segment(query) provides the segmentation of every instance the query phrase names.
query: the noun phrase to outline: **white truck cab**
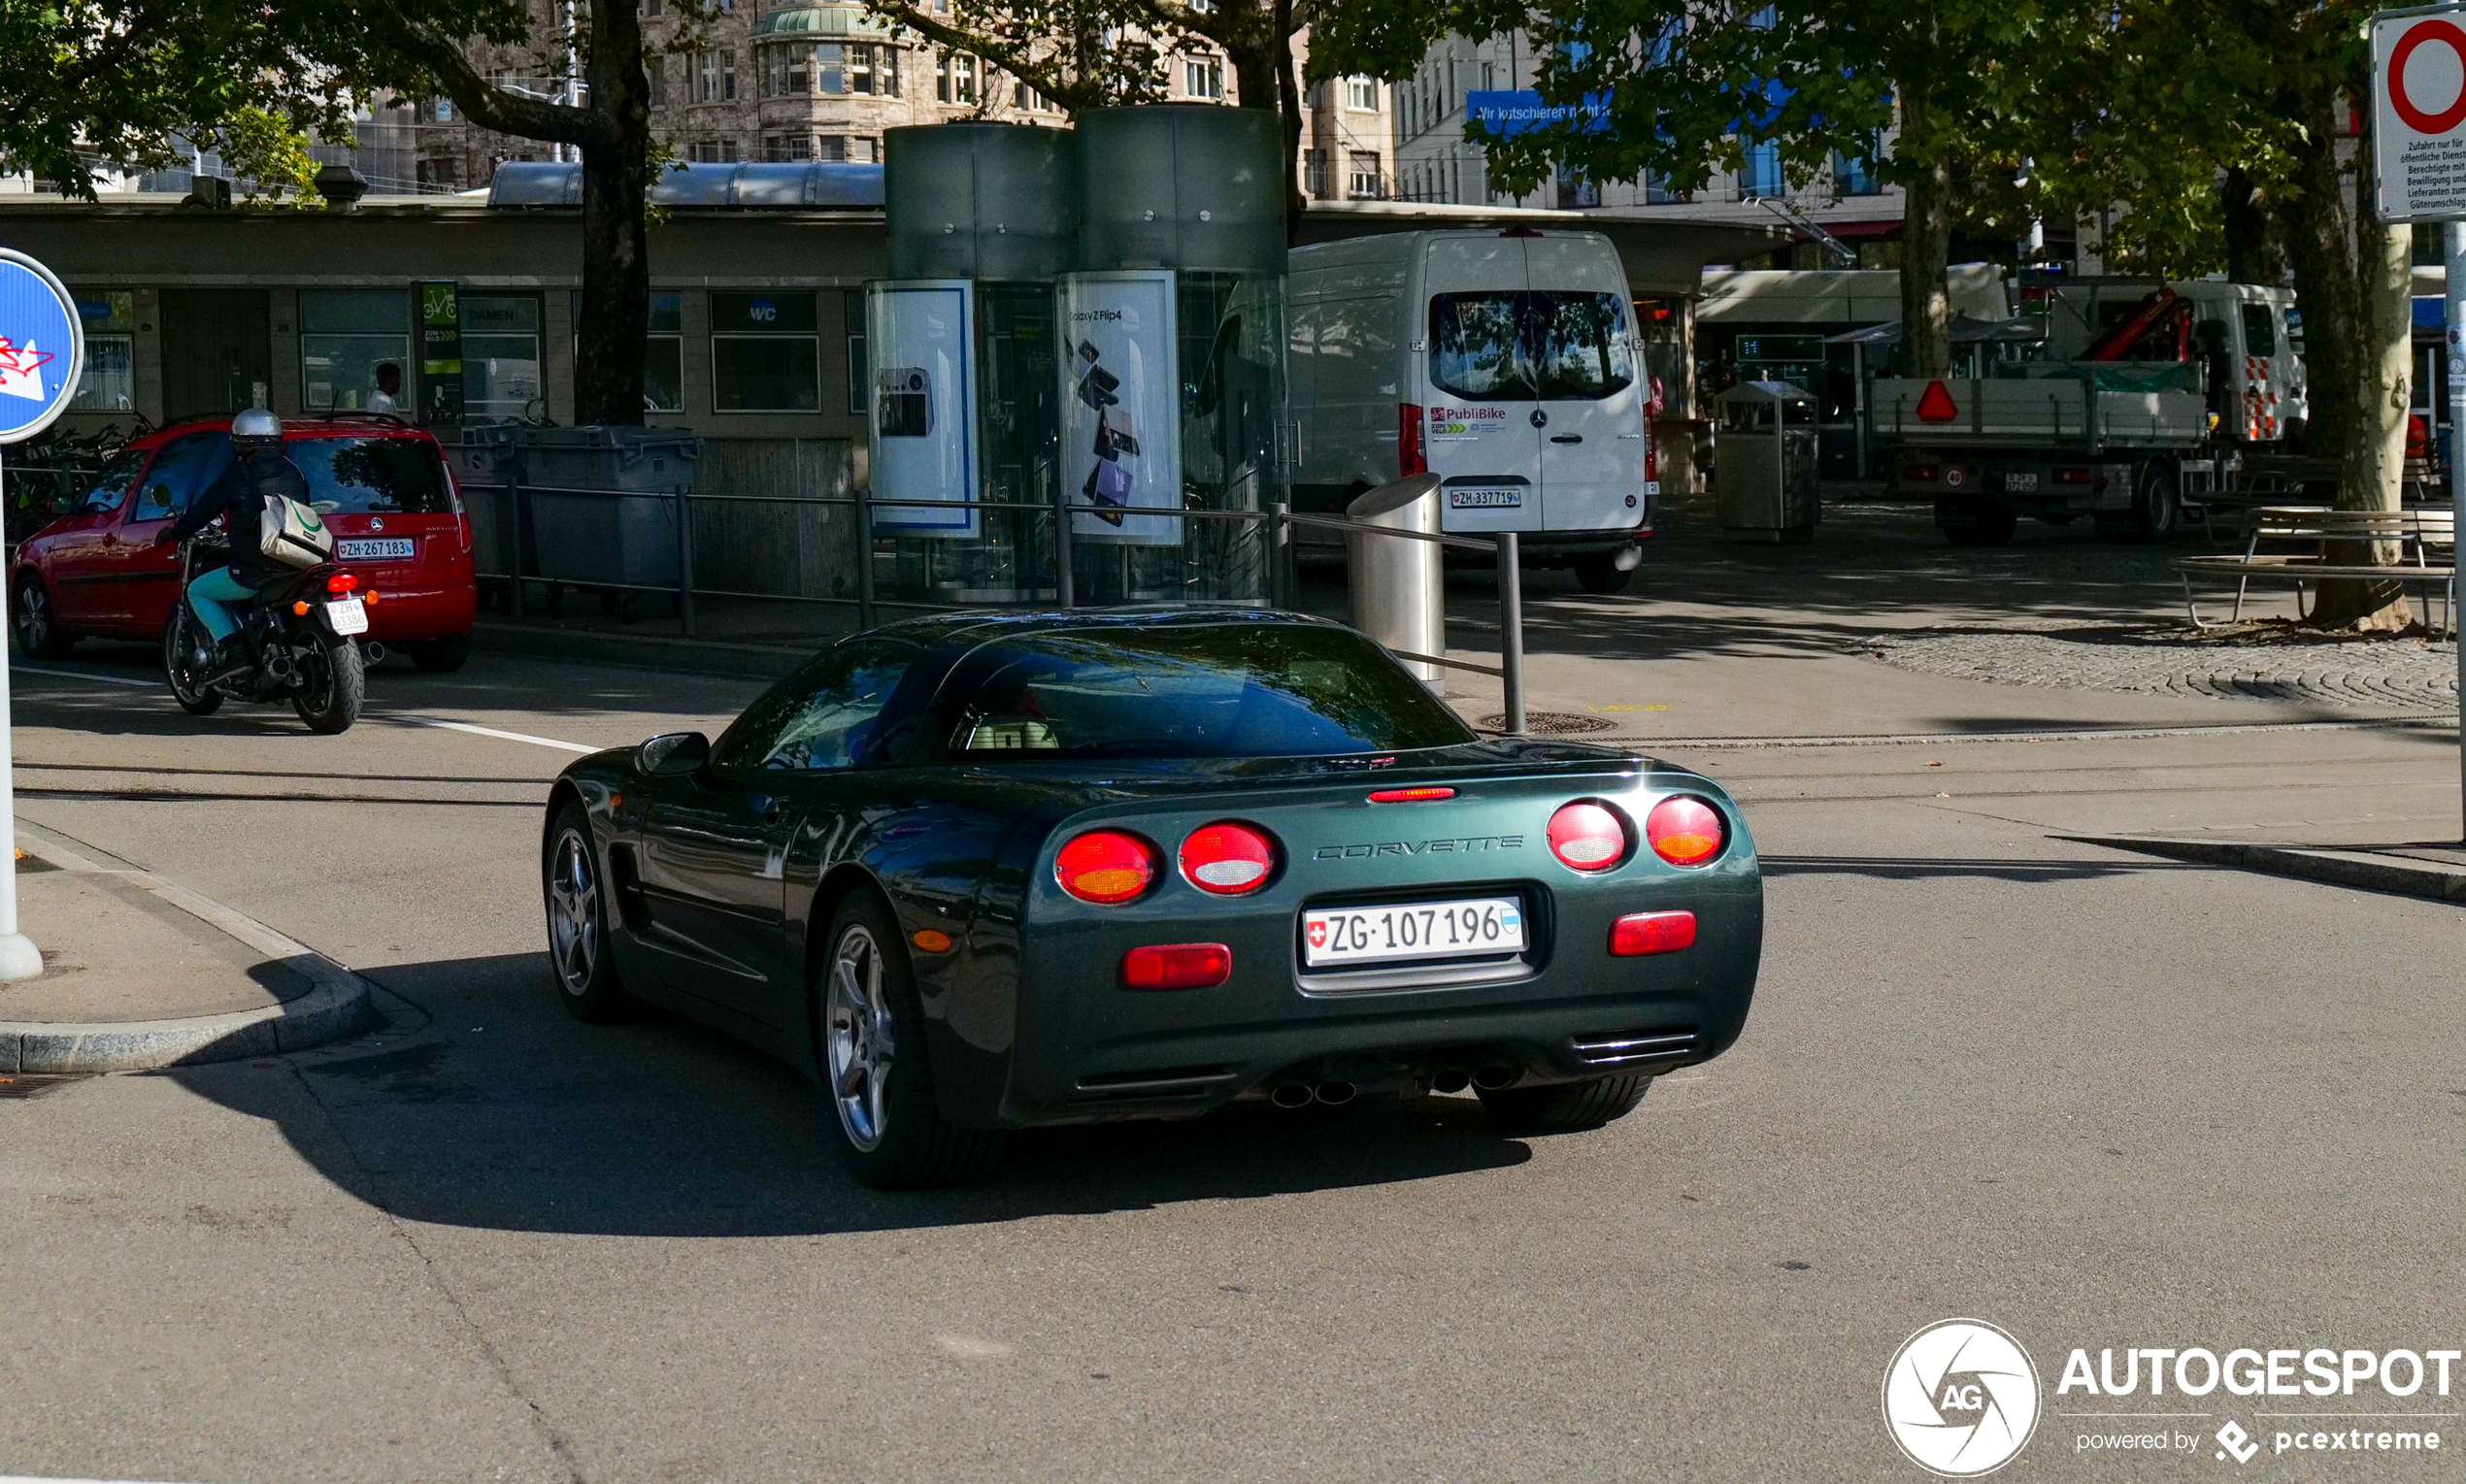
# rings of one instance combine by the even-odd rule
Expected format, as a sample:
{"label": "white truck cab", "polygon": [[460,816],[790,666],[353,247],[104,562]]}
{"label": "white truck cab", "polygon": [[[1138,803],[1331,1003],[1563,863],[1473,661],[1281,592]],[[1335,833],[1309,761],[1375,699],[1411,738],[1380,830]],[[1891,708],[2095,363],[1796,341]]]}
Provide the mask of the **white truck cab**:
{"label": "white truck cab", "polygon": [[1294,502],[1301,511],[1338,513],[1359,493],[1412,473],[1440,476],[1443,530],[1468,534],[1517,531],[1530,563],[1571,566],[1587,590],[1613,593],[1625,585],[1650,533],[1657,487],[1650,435],[1650,394],[1624,269],[1614,246],[1601,234],[1515,228],[1400,233],[1295,248],[1288,254],[1289,395],[1299,428]]}

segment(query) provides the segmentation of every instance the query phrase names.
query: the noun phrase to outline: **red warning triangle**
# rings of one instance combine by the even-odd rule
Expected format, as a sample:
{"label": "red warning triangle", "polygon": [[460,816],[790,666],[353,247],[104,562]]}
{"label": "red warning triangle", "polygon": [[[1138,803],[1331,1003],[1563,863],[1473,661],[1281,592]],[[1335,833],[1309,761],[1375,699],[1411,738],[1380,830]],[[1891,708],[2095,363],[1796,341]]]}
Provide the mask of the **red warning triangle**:
{"label": "red warning triangle", "polygon": [[1938,379],[1931,381],[1919,400],[1916,412],[1921,421],[1931,423],[1945,423],[1952,421],[1957,417],[1959,410],[1944,380]]}

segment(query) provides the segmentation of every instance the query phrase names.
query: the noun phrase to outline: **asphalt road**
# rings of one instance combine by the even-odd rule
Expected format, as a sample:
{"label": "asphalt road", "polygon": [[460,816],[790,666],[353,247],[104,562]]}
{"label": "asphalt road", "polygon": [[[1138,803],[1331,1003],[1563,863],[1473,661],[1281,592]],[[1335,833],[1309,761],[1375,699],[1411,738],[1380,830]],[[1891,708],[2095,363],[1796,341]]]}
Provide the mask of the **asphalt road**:
{"label": "asphalt road", "polygon": [[[2456,1012],[2456,908],[2124,855],[2060,840],[2067,831],[2172,828],[2431,838],[2456,824],[2454,735],[2407,726],[2049,742],[1716,750],[1683,754],[1742,795],[1769,871],[1769,939],[1758,1005],[1733,1053],[1658,1084],[1634,1116],[1595,1134],[1507,1139],[1469,1099],[1023,1137],[1000,1178],[963,1191],[887,1197],[843,1176],[796,1074],[712,1034],[667,1017],[592,1029],[563,1015],[538,946],[537,804],[567,751],[722,720],[753,683],[483,657],[458,677],[381,670],[367,721],[342,739],[310,738],[284,711],[183,717],[129,649],[45,667],[147,683],[16,673],[20,812],[214,896],[361,970],[396,998],[397,1027],[373,1040],[265,1062],[91,1079],[0,1110],[0,1472],[157,1480],[1917,1480],[1878,1415],[1886,1362],[1920,1325],[1966,1314],[2012,1331],[2042,1372],[2045,1415],[2007,1478],[2141,1478],[2233,1472],[2206,1438],[2229,1419],[2263,1436],[2249,1469],[2292,1478],[2456,1478],[2466,1441],[2466,1397],[2087,1397],[2055,1389],[2071,1348],[2172,1347],[2466,1348],[2455,1196],[2466,1187],[2466,1030]],[[2270,1412],[2399,1412],[2444,1435],[2439,1454],[2274,1453]],[[2188,1452],[2082,1455],[2084,1435],[2147,1427],[2201,1436]],[[2279,718],[2256,702],[2216,720]]]}

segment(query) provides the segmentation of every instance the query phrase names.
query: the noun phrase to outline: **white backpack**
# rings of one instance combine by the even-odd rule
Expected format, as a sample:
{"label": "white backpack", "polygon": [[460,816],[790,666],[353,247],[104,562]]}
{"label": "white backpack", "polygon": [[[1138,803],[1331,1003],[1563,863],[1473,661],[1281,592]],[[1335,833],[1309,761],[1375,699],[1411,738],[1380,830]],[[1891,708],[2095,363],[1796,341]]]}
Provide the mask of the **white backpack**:
{"label": "white backpack", "polygon": [[278,494],[267,494],[261,523],[260,554],[269,559],[301,569],[313,568],[332,559],[334,541],[317,511],[308,505]]}

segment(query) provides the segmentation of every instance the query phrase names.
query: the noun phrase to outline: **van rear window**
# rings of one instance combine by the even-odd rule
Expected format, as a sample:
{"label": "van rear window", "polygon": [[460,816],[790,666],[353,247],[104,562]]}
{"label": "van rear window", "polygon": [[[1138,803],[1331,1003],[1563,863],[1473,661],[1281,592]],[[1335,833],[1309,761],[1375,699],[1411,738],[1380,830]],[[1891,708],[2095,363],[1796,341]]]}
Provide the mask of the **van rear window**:
{"label": "van rear window", "polygon": [[1433,295],[1429,307],[1430,378],[1437,387],[1469,401],[1600,400],[1635,383],[1625,303],[1617,294],[1564,291],[1491,291]]}

